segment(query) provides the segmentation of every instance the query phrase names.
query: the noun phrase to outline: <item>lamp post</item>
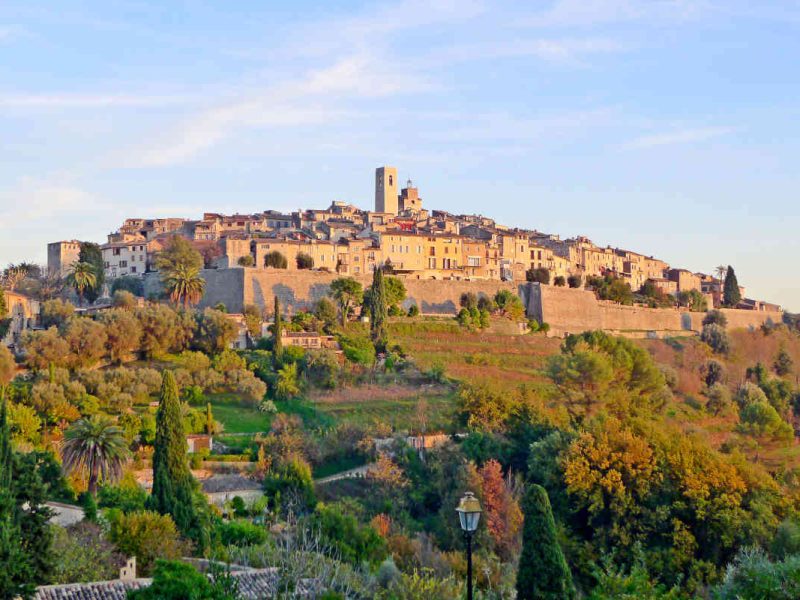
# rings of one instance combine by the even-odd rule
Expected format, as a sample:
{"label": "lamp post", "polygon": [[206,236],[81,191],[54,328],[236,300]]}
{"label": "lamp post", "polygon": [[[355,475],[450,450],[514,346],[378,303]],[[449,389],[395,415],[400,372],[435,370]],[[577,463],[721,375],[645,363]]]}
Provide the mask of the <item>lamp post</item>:
{"label": "lamp post", "polygon": [[472,567],[472,537],[477,528],[482,510],[479,501],[472,492],[466,492],[464,496],[462,497],[456,510],[458,513],[461,527],[464,532],[466,542],[467,560],[467,600],[473,600]]}

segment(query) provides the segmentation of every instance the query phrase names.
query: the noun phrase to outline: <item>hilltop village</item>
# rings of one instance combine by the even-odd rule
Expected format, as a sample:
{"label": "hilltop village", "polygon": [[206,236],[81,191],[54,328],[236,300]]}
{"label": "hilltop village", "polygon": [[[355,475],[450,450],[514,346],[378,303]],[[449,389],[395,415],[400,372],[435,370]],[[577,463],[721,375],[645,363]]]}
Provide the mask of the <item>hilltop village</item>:
{"label": "hilltop village", "polygon": [[792,580],[800,583],[800,388],[800,318],[767,303],[747,299],[732,266],[715,267],[713,274],[690,273],[651,256],[529,230],[511,229],[486,218],[427,210],[411,181],[398,191],[396,168],[379,167],[375,175],[375,211],[335,202],[328,209],[248,215],[205,214],[202,219],[129,219],[103,243],[64,241],[48,244],[48,267],[19,262],[3,269],[0,283],[0,534],[0,598],[144,600],[302,598],[402,600],[469,598],[473,583],[484,600],[551,598],[612,600],[621,596],[656,599],[781,597],[738,593],[742,573],[793,569]]}
{"label": "hilltop village", "polygon": [[[409,179],[401,189],[396,167],[384,166],[376,168],[374,210],[365,210],[344,202],[335,201],[326,209],[299,210],[289,214],[268,210],[261,213],[228,215],[206,212],[200,220],[177,218],[128,218],[101,247],[106,279],[140,275],[157,270],[155,258],[175,234],[185,237],[203,254],[206,269],[252,268],[257,269],[315,270],[356,277],[370,274],[381,265],[400,277],[428,280],[535,282],[558,286],[580,287],[595,277],[612,277],[627,283],[634,292],[644,289],[659,297],[659,306],[691,302],[690,294],[702,294],[709,309],[722,305],[722,273],[706,274],[670,266],[666,261],[633,251],[596,245],[586,237],[561,239],[558,235],[509,227],[481,215],[457,215],[424,207],[419,190]],[[66,276],[80,255],[81,241],[57,241],[48,245],[48,269]],[[744,297],[744,288],[740,288],[740,300],[734,308],[780,311],[777,306]]]}

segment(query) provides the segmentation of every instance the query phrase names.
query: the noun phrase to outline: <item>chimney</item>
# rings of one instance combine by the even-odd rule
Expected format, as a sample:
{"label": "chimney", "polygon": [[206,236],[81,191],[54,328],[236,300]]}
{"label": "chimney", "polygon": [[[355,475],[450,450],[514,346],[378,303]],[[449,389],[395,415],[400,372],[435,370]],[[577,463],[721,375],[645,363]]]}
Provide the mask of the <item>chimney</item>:
{"label": "chimney", "polygon": [[136,579],[136,557],[132,556],[120,570],[119,577],[120,581],[131,581]]}

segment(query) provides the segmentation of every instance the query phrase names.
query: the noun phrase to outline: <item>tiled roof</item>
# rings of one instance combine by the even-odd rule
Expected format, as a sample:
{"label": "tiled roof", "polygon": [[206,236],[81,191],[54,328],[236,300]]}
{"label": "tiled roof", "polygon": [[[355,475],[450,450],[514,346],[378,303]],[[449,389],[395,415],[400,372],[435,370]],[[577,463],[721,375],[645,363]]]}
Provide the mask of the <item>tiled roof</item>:
{"label": "tiled roof", "polygon": [[152,579],[136,579],[127,581],[117,580],[111,581],[47,586],[39,587],[33,596],[33,600],[126,600],[128,590],[136,590],[149,586]]}
{"label": "tiled roof", "polygon": [[257,490],[261,489],[261,485],[256,481],[238,474],[230,475],[217,475],[201,481],[202,490],[206,493],[232,492],[248,490]]}
{"label": "tiled roof", "polygon": [[[128,581],[116,580],[112,581],[62,585],[46,586],[38,588],[33,597],[34,600],[126,600],[128,590],[140,589],[151,585],[152,579],[137,579]],[[233,571],[229,574],[238,581],[238,585],[240,597],[247,600],[259,600],[273,598],[277,595],[279,577],[277,569],[273,568]],[[313,580],[301,580],[296,587],[295,594],[300,597],[309,596],[314,587]]]}

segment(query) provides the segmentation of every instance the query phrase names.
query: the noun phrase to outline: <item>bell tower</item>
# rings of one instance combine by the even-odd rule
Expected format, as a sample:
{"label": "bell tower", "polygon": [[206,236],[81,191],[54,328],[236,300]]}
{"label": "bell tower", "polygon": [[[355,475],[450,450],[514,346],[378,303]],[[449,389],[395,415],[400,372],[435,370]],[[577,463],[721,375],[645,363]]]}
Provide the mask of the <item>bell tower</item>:
{"label": "bell tower", "polygon": [[389,166],[383,166],[376,169],[375,180],[375,211],[396,214],[398,213],[398,191],[397,168]]}

